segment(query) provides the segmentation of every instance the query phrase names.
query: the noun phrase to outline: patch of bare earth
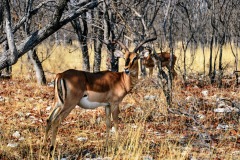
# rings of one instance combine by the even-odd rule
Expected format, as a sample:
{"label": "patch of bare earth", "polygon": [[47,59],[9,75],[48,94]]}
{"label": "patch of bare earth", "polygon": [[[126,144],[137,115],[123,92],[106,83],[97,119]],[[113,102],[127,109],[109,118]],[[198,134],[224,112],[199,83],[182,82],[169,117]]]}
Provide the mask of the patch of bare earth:
{"label": "patch of bare earth", "polygon": [[[237,159],[240,155],[240,127],[239,123],[240,107],[240,88],[233,85],[220,89],[207,83],[203,85],[194,80],[185,87],[181,83],[177,82],[173,88],[173,104],[172,108],[167,108],[164,95],[155,78],[148,78],[140,81],[130,94],[126,96],[120,107],[121,110],[118,139],[113,131],[111,133],[110,142],[106,148],[105,142],[106,136],[105,115],[103,107],[95,110],[86,110],[76,107],[64,121],[61,126],[57,136],[57,147],[54,155],[60,159],[144,159],[146,160],[153,159]],[[33,82],[23,80],[16,79],[12,80],[0,80],[0,159],[44,159],[49,158],[48,147],[43,144],[44,132],[47,118],[53,108],[52,106],[54,94],[53,87],[47,86],[38,86]]]}

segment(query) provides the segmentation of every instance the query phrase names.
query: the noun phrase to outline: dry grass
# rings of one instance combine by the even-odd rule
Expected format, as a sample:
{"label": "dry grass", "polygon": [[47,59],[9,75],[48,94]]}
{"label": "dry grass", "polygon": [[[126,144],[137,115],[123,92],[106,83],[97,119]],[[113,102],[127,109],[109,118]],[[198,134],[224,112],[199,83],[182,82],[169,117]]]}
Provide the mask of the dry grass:
{"label": "dry grass", "polygon": [[[95,110],[85,110],[78,108],[74,109],[62,124],[57,137],[57,147],[55,153],[55,157],[59,159],[63,158],[72,159],[87,159],[87,158],[135,160],[142,159],[146,160],[157,159],[236,159],[240,156],[240,135],[239,112],[219,113],[213,111],[218,107],[216,101],[219,97],[228,99],[231,101],[240,102],[240,89],[233,86],[232,83],[226,88],[219,89],[214,86],[207,85],[199,86],[197,80],[193,79],[188,87],[184,88],[179,81],[175,83],[173,94],[173,109],[186,112],[187,114],[168,113],[164,96],[157,82],[157,78],[148,78],[142,79],[131,93],[126,96],[120,107],[121,112],[120,119],[118,141],[116,139],[116,135],[112,132],[109,145],[105,146],[106,133],[104,108],[99,108]],[[34,79],[25,77],[29,70],[20,62],[14,66],[14,76],[12,81],[0,80],[0,159],[45,159],[49,158],[47,148],[43,143],[44,130],[47,118],[50,112],[53,101],[53,88],[48,86],[37,86]],[[68,68],[81,68],[81,58],[79,50],[68,54],[69,49],[73,51],[74,47],[62,47],[60,48],[50,48],[52,54],[48,60],[44,61],[44,69],[48,71],[47,77],[49,81],[53,79],[54,74],[49,74],[62,71]],[[208,90],[209,95],[206,97],[200,93],[204,90]],[[38,54],[48,47],[40,46]],[[228,125],[227,129],[217,128],[221,125]],[[23,57],[22,62],[26,61]],[[192,115],[196,116],[194,120]]]}
{"label": "dry grass", "polygon": [[[43,66],[47,76],[52,78],[57,73],[71,68],[76,69],[82,69],[82,56],[80,48],[78,46],[77,42],[73,42],[73,46],[65,45],[57,45],[51,46],[48,44],[43,44],[37,47],[37,52],[41,61],[43,61]],[[197,48],[193,50],[189,49],[186,54],[187,70],[188,74],[197,73],[203,73],[204,69],[204,58],[205,60],[205,64],[206,74],[208,73],[209,61],[209,47],[204,48],[205,52],[204,55],[201,47],[197,47]],[[17,77],[21,76],[24,78],[31,79],[33,71],[31,66],[28,65],[27,54],[19,60],[17,64],[13,66],[13,72],[19,74],[14,74],[13,76],[17,75]],[[223,47],[223,66],[227,74],[233,73],[234,69],[234,57],[231,51],[230,44],[228,44]],[[177,57],[177,62],[175,67],[179,74],[183,73],[183,51],[180,47],[176,47],[176,49],[174,52]],[[107,52],[104,47],[102,54],[102,58],[101,69],[106,71],[106,60]],[[94,56],[93,48],[90,44],[89,48],[90,58],[90,66],[93,66],[93,62]],[[213,50],[213,63],[215,57],[219,52],[219,48],[215,47]],[[124,61],[120,58],[120,72],[123,69]],[[239,48],[236,50],[234,47],[234,52],[238,51],[238,53],[240,52]],[[218,69],[218,56],[216,66]],[[240,59],[238,63],[240,69]]]}

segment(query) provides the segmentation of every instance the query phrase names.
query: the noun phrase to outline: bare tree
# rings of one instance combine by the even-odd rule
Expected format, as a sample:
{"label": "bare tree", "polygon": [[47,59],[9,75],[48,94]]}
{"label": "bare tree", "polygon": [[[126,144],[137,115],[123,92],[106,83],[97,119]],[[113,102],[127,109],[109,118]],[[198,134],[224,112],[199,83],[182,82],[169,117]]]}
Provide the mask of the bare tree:
{"label": "bare tree", "polygon": [[84,27],[81,27],[81,24],[79,19],[75,19],[72,21],[72,25],[77,35],[79,44],[81,48],[82,54],[83,59],[82,68],[84,71],[90,71],[90,66],[89,57],[87,41],[88,29],[88,27],[86,19],[86,12],[81,15],[82,26]]}
{"label": "bare tree", "polygon": [[119,64],[118,57],[115,57],[114,54],[115,49],[115,45],[112,45],[111,42],[116,39],[116,33],[118,32],[116,28],[115,29],[116,21],[116,12],[112,11],[114,10],[109,9],[109,4],[110,6],[112,2],[112,7],[115,8],[116,8],[116,6],[117,0],[113,0],[113,1],[108,0],[103,4],[104,20],[103,18],[104,26],[104,40],[107,46],[108,51],[107,58],[107,64],[108,70],[115,71],[113,72],[118,72],[119,70]]}
{"label": "bare tree", "polygon": [[[16,46],[12,29],[12,27],[10,19],[10,9],[8,4],[9,4],[8,0],[4,0],[5,4],[6,12],[6,32],[9,46],[9,50],[0,54],[0,69],[2,69],[10,65],[12,65],[16,63],[18,59],[19,58],[31,49],[38,45],[41,42],[57,31],[57,30],[82,14],[95,7],[99,4],[98,0],[90,1],[92,0],[84,0],[75,4],[71,4],[66,0],[61,0],[56,4],[53,16],[48,24],[44,25],[41,29],[34,31],[31,35],[24,39],[22,43],[20,43],[17,48]],[[76,9],[76,7],[72,10],[65,12],[65,8],[68,4],[78,6]]]}
{"label": "bare tree", "polygon": [[[36,49],[30,49],[32,50],[28,51],[28,58],[30,59],[30,63],[34,66],[35,74],[36,72],[36,77],[38,84],[43,85],[47,84],[46,83],[46,79],[41,62],[40,61],[36,52]],[[25,3],[25,14],[30,18],[25,21],[24,29],[26,33],[27,37],[28,36],[32,33],[30,33],[30,28],[31,20],[29,15],[31,10],[32,10],[32,5],[34,0],[26,0]]]}
{"label": "bare tree", "polygon": [[[195,31],[194,30],[192,26],[193,24],[192,16],[192,12],[190,11],[189,10],[191,3],[192,2],[178,2],[176,5],[180,7],[180,11],[182,10],[183,15],[182,20],[182,29],[181,34],[182,40],[181,40],[183,52],[184,56],[183,54],[183,78],[185,86],[187,85],[187,78],[186,80],[187,74],[187,66],[186,59],[187,55],[186,55],[189,45],[192,41],[194,38]],[[187,22],[185,20],[186,18]]]}
{"label": "bare tree", "polygon": [[94,24],[93,27],[93,31],[95,34],[93,41],[94,43],[94,57],[93,72],[98,72],[100,71],[101,63],[102,47],[102,41],[99,40],[102,39],[103,39],[103,26],[101,22],[103,17],[103,13],[100,9],[99,7],[95,8],[95,15],[93,11],[91,12],[92,14],[92,19]]}

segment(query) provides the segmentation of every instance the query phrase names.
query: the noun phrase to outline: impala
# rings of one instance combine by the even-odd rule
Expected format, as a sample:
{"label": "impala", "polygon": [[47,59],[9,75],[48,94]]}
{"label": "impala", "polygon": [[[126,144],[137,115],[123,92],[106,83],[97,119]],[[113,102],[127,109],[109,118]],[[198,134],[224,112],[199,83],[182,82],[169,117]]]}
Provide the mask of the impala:
{"label": "impala", "polygon": [[[153,73],[153,69],[156,64],[156,60],[157,61],[153,55],[152,50],[150,47],[145,47],[144,52],[143,50],[140,54],[140,58],[142,59],[142,63],[145,67],[149,69],[149,77],[151,77]],[[169,68],[170,58],[170,53],[168,52],[160,52],[162,53],[157,53],[157,55],[159,59],[161,62],[162,67],[166,67]],[[172,68],[171,70],[173,74],[173,78],[174,78],[178,75],[177,74],[174,68],[177,57],[174,55],[173,54],[173,59]]]}
{"label": "impala", "polygon": [[[120,57],[125,59],[125,63],[124,72],[119,72],[103,71],[96,73],[91,73],[83,71],[75,70],[71,69],[57,74],[55,80],[55,96],[54,103],[55,107],[47,120],[46,130],[45,135],[45,142],[46,142],[50,128],[52,128],[52,135],[50,149],[51,153],[55,146],[56,137],[59,126],[61,123],[77,105],[85,109],[94,109],[101,106],[105,107],[107,135],[111,127],[111,119],[110,121],[111,113],[113,120],[115,129],[117,130],[118,124],[119,104],[134,86],[138,81],[138,60],[139,56],[136,52],[143,44],[156,39],[157,38],[152,38],[146,40],[141,43],[130,53],[129,49],[119,41],[112,42],[119,45],[124,51],[124,54],[122,51],[118,50],[114,53],[116,57]],[[107,137],[108,140],[108,134]]]}

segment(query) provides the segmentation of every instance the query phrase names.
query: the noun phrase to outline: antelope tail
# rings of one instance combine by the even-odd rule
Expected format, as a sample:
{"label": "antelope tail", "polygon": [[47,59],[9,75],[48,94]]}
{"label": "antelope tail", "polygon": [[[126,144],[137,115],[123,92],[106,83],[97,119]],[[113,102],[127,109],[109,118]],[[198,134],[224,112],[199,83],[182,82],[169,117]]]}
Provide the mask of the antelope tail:
{"label": "antelope tail", "polygon": [[61,105],[64,104],[66,97],[66,93],[67,93],[66,89],[67,89],[66,85],[66,81],[58,74],[55,79],[55,83],[54,87],[55,93],[55,107],[54,109],[47,120],[48,125],[47,126],[47,133],[50,128],[51,124],[51,123],[61,111],[62,109],[63,108],[59,106],[63,106]]}
{"label": "antelope tail", "polygon": [[62,78],[59,76],[57,76],[55,80],[55,95],[58,100],[59,103],[59,101],[63,104],[65,101],[65,99],[67,95],[66,96],[67,92],[66,81]]}

